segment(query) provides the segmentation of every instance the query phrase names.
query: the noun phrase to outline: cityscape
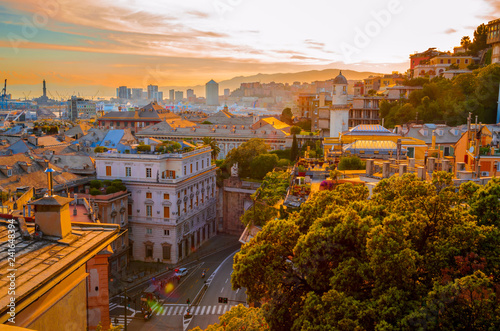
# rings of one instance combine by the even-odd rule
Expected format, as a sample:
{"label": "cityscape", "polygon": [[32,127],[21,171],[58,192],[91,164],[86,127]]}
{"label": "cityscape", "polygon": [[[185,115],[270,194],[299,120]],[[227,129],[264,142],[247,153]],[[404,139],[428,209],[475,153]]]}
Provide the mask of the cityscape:
{"label": "cityscape", "polygon": [[141,1],[7,0],[0,3],[0,330],[186,331],[287,330],[500,330],[500,5],[496,0],[420,2],[394,0],[346,2],[324,0],[276,2],[225,0],[179,2],[148,0]]}

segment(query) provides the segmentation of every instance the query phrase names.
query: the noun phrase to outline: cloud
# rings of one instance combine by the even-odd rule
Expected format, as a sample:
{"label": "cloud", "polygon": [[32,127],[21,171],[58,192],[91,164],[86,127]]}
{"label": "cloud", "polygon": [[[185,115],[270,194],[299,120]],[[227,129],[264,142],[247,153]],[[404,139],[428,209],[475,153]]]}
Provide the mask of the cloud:
{"label": "cloud", "polygon": [[452,28],[447,29],[444,33],[447,34],[453,34],[457,32],[457,30]]}

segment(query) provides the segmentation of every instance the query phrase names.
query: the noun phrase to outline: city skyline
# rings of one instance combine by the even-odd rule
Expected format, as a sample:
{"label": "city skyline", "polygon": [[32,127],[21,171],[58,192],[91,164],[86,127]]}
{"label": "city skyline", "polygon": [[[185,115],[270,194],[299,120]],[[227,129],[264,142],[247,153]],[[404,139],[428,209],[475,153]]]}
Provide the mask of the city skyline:
{"label": "city skyline", "polygon": [[474,28],[500,15],[500,4],[492,0],[477,1],[472,9],[466,0],[433,2],[426,0],[421,2],[397,0],[348,3],[319,0],[303,3],[299,1],[275,2],[232,0],[190,1],[188,5],[170,1],[89,1],[81,3],[72,0],[44,2],[43,8],[37,0],[6,0],[0,6],[0,54],[2,79],[7,78],[14,96],[20,97],[15,85],[38,85],[43,78],[56,88],[63,86],[76,90],[97,86],[110,91],[101,91],[100,95],[112,95],[117,86],[144,87],[150,84],[162,86],[184,86],[203,85],[211,79],[216,81],[260,73],[296,72],[309,70],[346,69],[387,73],[395,70],[403,72],[410,66],[408,57],[411,53],[433,47],[446,51],[458,46],[463,35],[473,36]]}

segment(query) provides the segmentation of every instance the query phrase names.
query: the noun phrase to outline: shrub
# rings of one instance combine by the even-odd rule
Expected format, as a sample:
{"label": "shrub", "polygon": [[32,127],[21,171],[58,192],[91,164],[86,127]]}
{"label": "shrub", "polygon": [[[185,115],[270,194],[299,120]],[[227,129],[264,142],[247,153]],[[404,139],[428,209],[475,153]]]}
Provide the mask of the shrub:
{"label": "shrub", "polygon": [[366,162],[362,161],[359,157],[355,156],[351,156],[353,157],[342,157],[338,165],[338,169],[341,170],[362,170],[366,168]]}
{"label": "shrub", "polygon": [[110,180],[104,180],[103,182],[104,186],[110,186],[112,183],[112,181]]}
{"label": "shrub", "polygon": [[94,150],[95,153],[103,153],[108,151],[109,150],[105,147],[101,146],[97,146]]}
{"label": "shrub", "polygon": [[120,191],[120,189],[118,187],[114,186],[108,186],[106,189],[106,194],[110,194],[115,193]]}
{"label": "shrub", "polygon": [[91,188],[90,191],[90,195],[94,195],[93,196],[102,194],[100,190],[96,188]]}
{"label": "shrub", "polygon": [[149,145],[141,145],[137,146],[137,151],[140,152],[150,152],[151,150],[151,146]]}
{"label": "shrub", "polygon": [[102,187],[102,182],[99,180],[92,180],[90,183],[90,187],[92,188],[99,189]]}

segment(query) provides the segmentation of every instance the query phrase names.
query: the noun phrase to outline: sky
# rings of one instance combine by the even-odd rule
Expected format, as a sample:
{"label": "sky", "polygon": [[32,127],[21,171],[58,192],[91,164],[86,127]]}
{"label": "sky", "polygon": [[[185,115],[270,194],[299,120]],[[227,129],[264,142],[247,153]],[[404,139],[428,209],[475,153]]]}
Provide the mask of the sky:
{"label": "sky", "polygon": [[350,1],[326,0],[105,0],[1,0],[0,5],[0,79],[8,79],[8,88],[16,98],[34,88],[32,97],[40,95],[41,80],[46,79],[52,92],[88,95],[112,95],[118,86],[145,87],[149,84],[164,86],[184,86],[201,85],[212,79],[217,81],[261,73],[297,72],[306,70],[339,69],[379,72],[405,71],[409,66],[409,54],[433,47],[446,51],[458,46],[463,35],[469,35],[472,40],[474,30],[478,25],[500,17],[500,0],[362,0]]}

